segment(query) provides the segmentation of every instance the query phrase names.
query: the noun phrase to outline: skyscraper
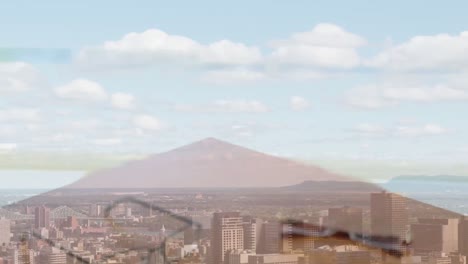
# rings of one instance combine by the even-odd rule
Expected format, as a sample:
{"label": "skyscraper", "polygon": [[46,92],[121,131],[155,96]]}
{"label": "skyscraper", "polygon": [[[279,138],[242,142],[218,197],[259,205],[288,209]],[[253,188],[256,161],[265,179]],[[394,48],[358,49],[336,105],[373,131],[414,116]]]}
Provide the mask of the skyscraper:
{"label": "skyscraper", "polygon": [[[257,250],[257,253],[270,254],[275,253],[279,253],[282,249],[282,224],[278,222],[266,222],[262,224],[260,244]],[[291,249],[292,247],[292,241],[291,243]]]}
{"label": "skyscraper", "polygon": [[245,216],[244,218],[243,216],[244,224],[243,222],[244,238],[244,248],[256,252],[259,245],[260,244],[261,230],[263,222],[262,220],[257,218],[253,218],[249,216]]}
{"label": "skyscraper", "polygon": [[407,239],[406,238],[407,230],[409,222],[406,198],[397,194],[385,192],[378,193],[371,193],[371,197],[370,201],[371,205],[370,211],[371,221],[371,235],[395,237],[401,242]]}
{"label": "skyscraper", "polygon": [[35,228],[46,228],[50,227],[50,209],[44,206],[40,206],[35,208]]}
{"label": "skyscraper", "polygon": [[0,218],[0,246],[4,244],[7,245],[10,243],[10,237],[11,229],[10,220],[4,218]]}
{"label": "skyscraper", "polygon": [[230,250],[244,249],[244,243],[243,220],[239,212],[219,212],[213,214],[212,229],[212,237],[211,241],[212,247],[212,254],[211,258],[212,264],[220,264],[224,263],[225,253]]}
{"label": "skyscraper", "polygon": [[462,217],[459,222],[458,233],[458,246],[459,252],[463,255],[468,255],[468,218],[464,217]]}

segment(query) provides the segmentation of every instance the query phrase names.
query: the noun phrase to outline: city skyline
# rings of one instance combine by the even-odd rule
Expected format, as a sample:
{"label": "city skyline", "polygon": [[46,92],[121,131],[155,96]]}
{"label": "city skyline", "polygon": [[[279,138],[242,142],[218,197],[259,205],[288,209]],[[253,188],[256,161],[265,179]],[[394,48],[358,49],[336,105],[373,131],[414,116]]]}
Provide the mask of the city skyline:
{"label": "city skyline", "polygon": [[[303,204],[297,203],[299,197],[305,198],[314,194],[309,192],[286,192],[295,196],[278,206],[274,199],[282,196],[276,191],[268,192],[268,200],[264,200],[265,194],[238,190],[226,195],[220,190],[150,190],[134,194],[131,199],[116,199],[121,195],[110,190],[97,192],[90,189],[80,192],[43,194],[11,205],[0,211],[0,241],[6,241],[0,248],[0,261],[16,264],[50,264],[52,260],[57,264],[80,263],[162,263],[239,264],[277,263],[286,264],[339,264],[343,263],[362,264],[386,264],[395,263],[430,264],[435,263],[462,264],[466,263],[465,219],[462,215],[443,210],[389,192],[368,192],[349,194],[323,191],[322,195]],[[351,198],[359,194],[361,199],[354,201],[353,206],[342,206]],[[233,205],[231,197],[243,198],[243,204]],[[302,209],[295,212],[288,210],[292,206]],[[279,217],[278,212],[291,212]],[[407,210],[409,214],[401,214],[402,210]],[[155,205],[163,205],[164,210]],[[83,196],[87,199],[75,199]],[[212,195],[218,198],[213,201]]]}

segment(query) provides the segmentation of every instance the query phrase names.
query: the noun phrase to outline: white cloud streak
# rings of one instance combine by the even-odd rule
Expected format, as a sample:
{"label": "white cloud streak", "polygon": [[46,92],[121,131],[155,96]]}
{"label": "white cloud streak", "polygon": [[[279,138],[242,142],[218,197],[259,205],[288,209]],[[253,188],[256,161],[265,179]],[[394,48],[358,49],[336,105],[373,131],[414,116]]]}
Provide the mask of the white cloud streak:
{"label": "white cloud streak", "polygon": [[85,79],[76,79],[64,85],[55,88],[55,92],[58,97],[65,99],[81,101],[93,102],[98,101],[103,101],[108,99],[108,96],[105,90],[99,83]]}

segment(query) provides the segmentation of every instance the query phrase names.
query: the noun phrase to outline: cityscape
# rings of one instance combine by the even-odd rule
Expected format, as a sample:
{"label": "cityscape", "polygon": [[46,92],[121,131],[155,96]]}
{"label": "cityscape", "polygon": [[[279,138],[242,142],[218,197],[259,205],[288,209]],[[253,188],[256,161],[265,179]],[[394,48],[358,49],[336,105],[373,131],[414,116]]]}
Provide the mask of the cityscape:
{"label": "cityscape", "polygon": [[[208,138],[154,156],[91,174],[69,185],[11,203],[0,209],[0,263],[5,264],[134,263],[257,264],[375,264],[383,263],[465,264],[468,251],[468,220],[463,215],[394,193],[374,184],[353,180],[312,166],[265,154],[213,138]],[[245,187],[243,182],[231,187],[200,187],[199,182],[223,183],[237,173],[237,181],[250,181],[250,187]],[[265,174],[270,173],[270,183],[263,187],[250,180],[256,173]],[[179,185],[174,181],[163,179],[161,175],[181,181]],[[222,168],[233,168],[230,172],[222,173]],[[184,168],[176,167],[183,162]]]}
{"label": "cityscape", "polygon": [[468,108],[468,1],[413,0],[371,1],[367,0],[285,1],[260,0],[132,1],[99,0],[55,1],[5,1],[0,2],[0,209],[0,264],[468,264],[468,122],[464,121]]}
{"label": "cityscape", "polygon": [[[355,206],[336,206],[346,200],[331,201],[330,208],[326,209],[327,194],[323,192],[321,200],[298,204],[273,205],[263,197],[275,194],[267,190],[262,190],[263,194],[255,194],[250,191],[232,191],[224,202],[237,199],[236,208],[224,208],[223,200],[215,199],[223,193],[215,190],[185,191],[140,191],[127,200],[127,193],[110,193],[104,195],[93,192],[58,196],[53,193],[12,205],[0,211],[0,238],[1,248],[0,263],[30,264],[103,263],[195,263],[218,264],[251,264],[282,263],[286,264],[345,263],[367,264],[376,263],[465,263],[468,252],[468,219],[427,206],[422,211],[419,205],[400,195],[383,191],[366,194],[367,199],[355,202]],[[424,211],[431,211],[434,217],[424,217]],[[58,206],[58,200],[71,201]],[[296,213],[289,213],[290,207],[296,207]],[[103,201],[110,198],[117,202],[109,203]],[[335,194],[345,199],[348,194]],[[87,199],[75,199],[80,196],[87,196]],[[160,209],[159,204],[168,209]]]}

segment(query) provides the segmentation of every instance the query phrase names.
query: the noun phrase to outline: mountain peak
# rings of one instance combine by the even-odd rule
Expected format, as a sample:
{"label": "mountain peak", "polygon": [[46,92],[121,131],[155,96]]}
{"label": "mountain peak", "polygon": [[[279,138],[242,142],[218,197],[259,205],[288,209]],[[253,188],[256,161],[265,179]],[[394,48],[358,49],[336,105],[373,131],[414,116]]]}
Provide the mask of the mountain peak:
{"label": "mountain peak", "polygon": [[230,160],[234,157],[245,159],[248,158],[254,158],[259,155],[267,155],[238,145],[237,145],[221,140],[211,137],[210,137],[176,148],[165,153],[158,154],[153,156],[153,157],[161,155],[170,156],[174,160],[186,160],[209,159],[216,160],[229,158]]}
{"label": "mountain peak", "polygon": [[208,137],[206,138],[205,138],[187,145],[184,147],[193,146],[201,145],[214,146],[218,145],[221,146],[238,146],[226,141],[221,140],[213,137]]}
{"label": "mountain peak", "polygon": [[198,141],[198,142],[203,143],[212,144],[221,143],[230,144],[226,142],[216,138],[212,137],[208,137],[203,139]]}
{"label": "mountain peak", "polygon": [[320,181],[346,181],[346,178],[313,166],[270,155],[229,143],[215,138],[210,137],[163,153],[152,155],[145,159],[131,162],[117,168],[92,173],[71,186],[80,188],[205,188],[226,187],[233,188],[256,187],[278,187],[296,184],[309,180]]}

